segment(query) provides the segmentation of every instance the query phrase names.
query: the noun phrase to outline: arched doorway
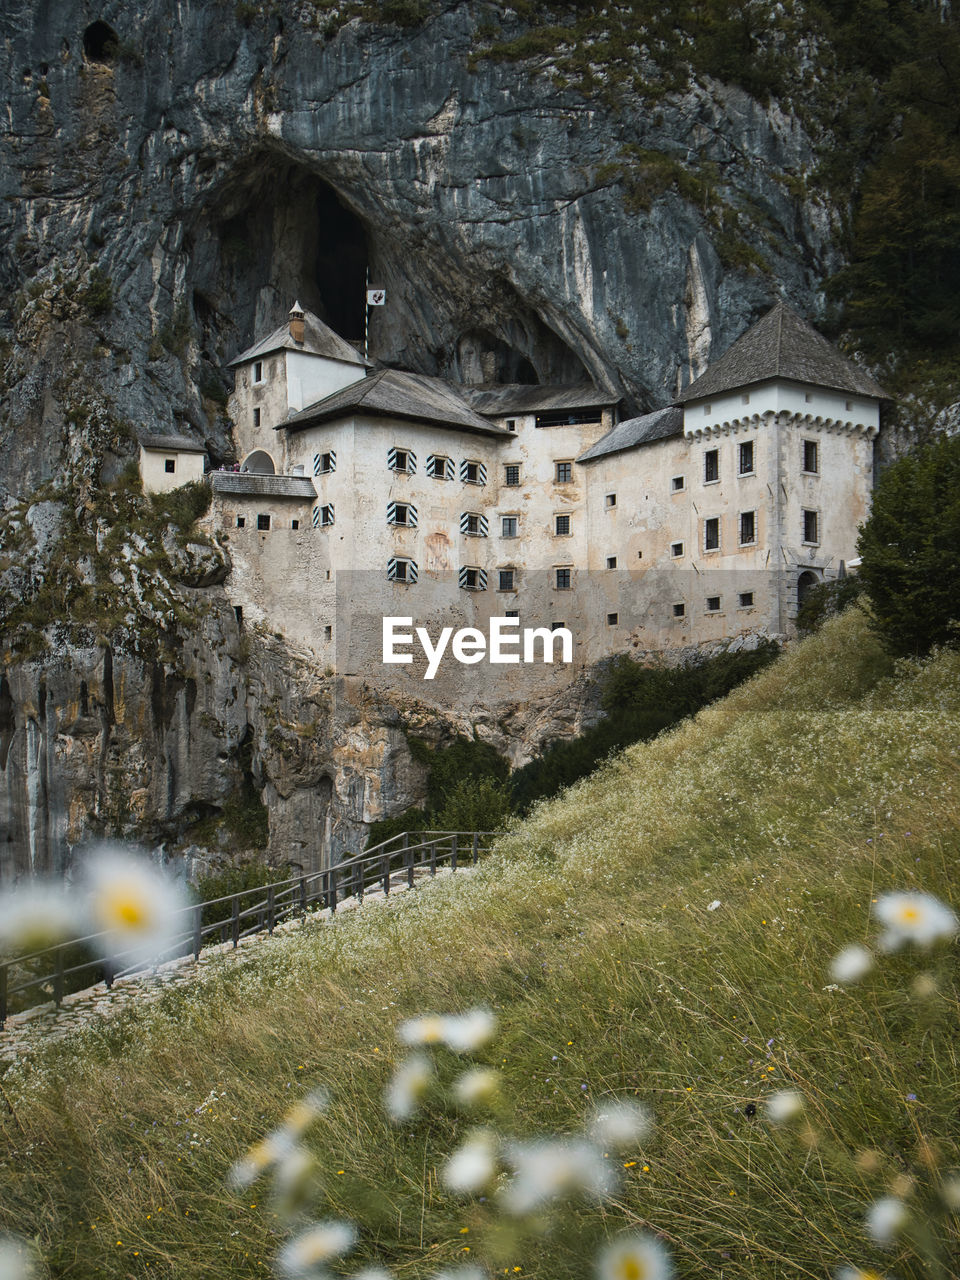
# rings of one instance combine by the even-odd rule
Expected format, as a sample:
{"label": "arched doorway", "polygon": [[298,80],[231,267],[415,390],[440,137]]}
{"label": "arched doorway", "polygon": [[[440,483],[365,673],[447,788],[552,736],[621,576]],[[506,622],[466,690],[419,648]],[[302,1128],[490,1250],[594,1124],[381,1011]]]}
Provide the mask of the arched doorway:
{"label": "arched doorway", "polygon": [[272,457],[264,450],[258,449],[250,453],[241,465],[241,471],[256,474],[273,475],[277,473]]}
{"label": "arched doorway", "polygon": [[811,591],[819,585],[821,581],[820,577],[814,570],[804,570],[799,574],[797,585],[797,600],[798,608],[802,607],[809,595]]}

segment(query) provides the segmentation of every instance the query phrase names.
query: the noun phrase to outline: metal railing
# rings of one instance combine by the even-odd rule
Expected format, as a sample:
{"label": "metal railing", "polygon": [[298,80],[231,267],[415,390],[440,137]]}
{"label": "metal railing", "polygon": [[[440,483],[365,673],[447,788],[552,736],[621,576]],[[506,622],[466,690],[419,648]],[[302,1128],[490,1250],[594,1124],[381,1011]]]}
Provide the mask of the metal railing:
{"label": "metal railing", "polygon": [[[320,872],[303,873],[279,882],[190,905],[175,913],[182,919],[165,951],[145,962],[132,951],[102,959],[108,934],[100,933],[69,940],[26,955],[0,961],[0,1030],[11,1012],[18,1012],[53,999],[58,1009],[67,993],[82,989],[74,980],[86,973],[89,986],[103,980],[109,989],[118,978],[156,971],[163,964],[192,955],[198,961],[204,946],[230,944],[236,949],[242,939],[258,933],[272,934],[277,924],[317,909],[336,912],[338,905],[351,896],[361,902],[366,894],[375,890],[387,895],[400,884],[413,889],[418,878],[435,875],[438,867],[448,866],[453,870],[476,863],[497,833],[429,831],[401,834]],[[78,947],[101,954],[75,961]],[[217,919],[203,923],[215,907]],[[244,907],[243,900],[258,899]]]}

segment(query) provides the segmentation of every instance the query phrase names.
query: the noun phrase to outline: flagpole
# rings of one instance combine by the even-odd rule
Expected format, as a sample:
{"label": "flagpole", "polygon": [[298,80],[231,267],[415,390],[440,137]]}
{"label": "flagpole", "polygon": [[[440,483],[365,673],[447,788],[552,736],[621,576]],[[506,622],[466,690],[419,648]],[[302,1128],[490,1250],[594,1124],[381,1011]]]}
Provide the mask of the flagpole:
{"label": "flagpole", "polygon": [[370,310],[369,301],[369,284],[370,280],[369,271],[369,265],[366,269],[365,286],[365,306],[364,329],[364,358],[368,360],[369,336],[369,314]]}

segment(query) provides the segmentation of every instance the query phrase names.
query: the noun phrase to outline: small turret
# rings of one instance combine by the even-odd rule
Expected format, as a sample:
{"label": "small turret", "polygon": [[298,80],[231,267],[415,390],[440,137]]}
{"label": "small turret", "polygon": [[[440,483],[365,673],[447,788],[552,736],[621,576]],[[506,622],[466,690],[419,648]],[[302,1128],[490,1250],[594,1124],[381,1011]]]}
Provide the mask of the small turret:
{"label": "small turret", "polygon": [[289,313],[289,329],[290,335],[293,341],[298,344],[303,344],[305,333],[305,321],[304,312],[301,307],[299,301],[295,302]]}

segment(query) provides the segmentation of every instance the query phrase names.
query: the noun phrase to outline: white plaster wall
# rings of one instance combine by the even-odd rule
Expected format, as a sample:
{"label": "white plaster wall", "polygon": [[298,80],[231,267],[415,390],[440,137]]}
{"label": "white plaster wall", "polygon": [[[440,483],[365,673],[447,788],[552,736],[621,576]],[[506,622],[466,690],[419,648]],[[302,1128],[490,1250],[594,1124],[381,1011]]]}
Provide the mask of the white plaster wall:
{"label": "white plaster wall", "polygon": [[313,404],[340,389],[365,378],[365,368],[358,364],[320,357],[303,352],[285,350],[287,399],[288,410],[294,412]]}
{"label": "white plaster wall", "polygon": [[[188,452],[180,450],[162,451],[140,447],[140,471],[144,492],[167,492],[186,484],[202,479],[204,474],[205,457],[204,453]],[[168,459],[174,459],[176,470],[171,474],[166,472],[165,465]]]}
{"label": "white plaster wall", "polygon": [[[263,379],[259,384],[253,381],[254,361],[236,368],[234,393],[228,400],[228,413],[234,424],[234,437],[241,462],[254,449],[264,449],[274,460],[277,473],[282,473],[283,469],[279,461],[277,434],[274,428],[288,417],[288,402],[284,353],[279,351],[262,359]],[[254,411],[259,407],[261,415],[260,428],[254,427]]]}
{"label": "white plaster wall", "polygon": [[836,421],[876,432],[879,428],[879,402],[874,399],[782,380],[775,380],[704,400],[697,400],[684,406],[684,432],[689,437],[746,418],[782,412],[809,416],[812,420]]}

